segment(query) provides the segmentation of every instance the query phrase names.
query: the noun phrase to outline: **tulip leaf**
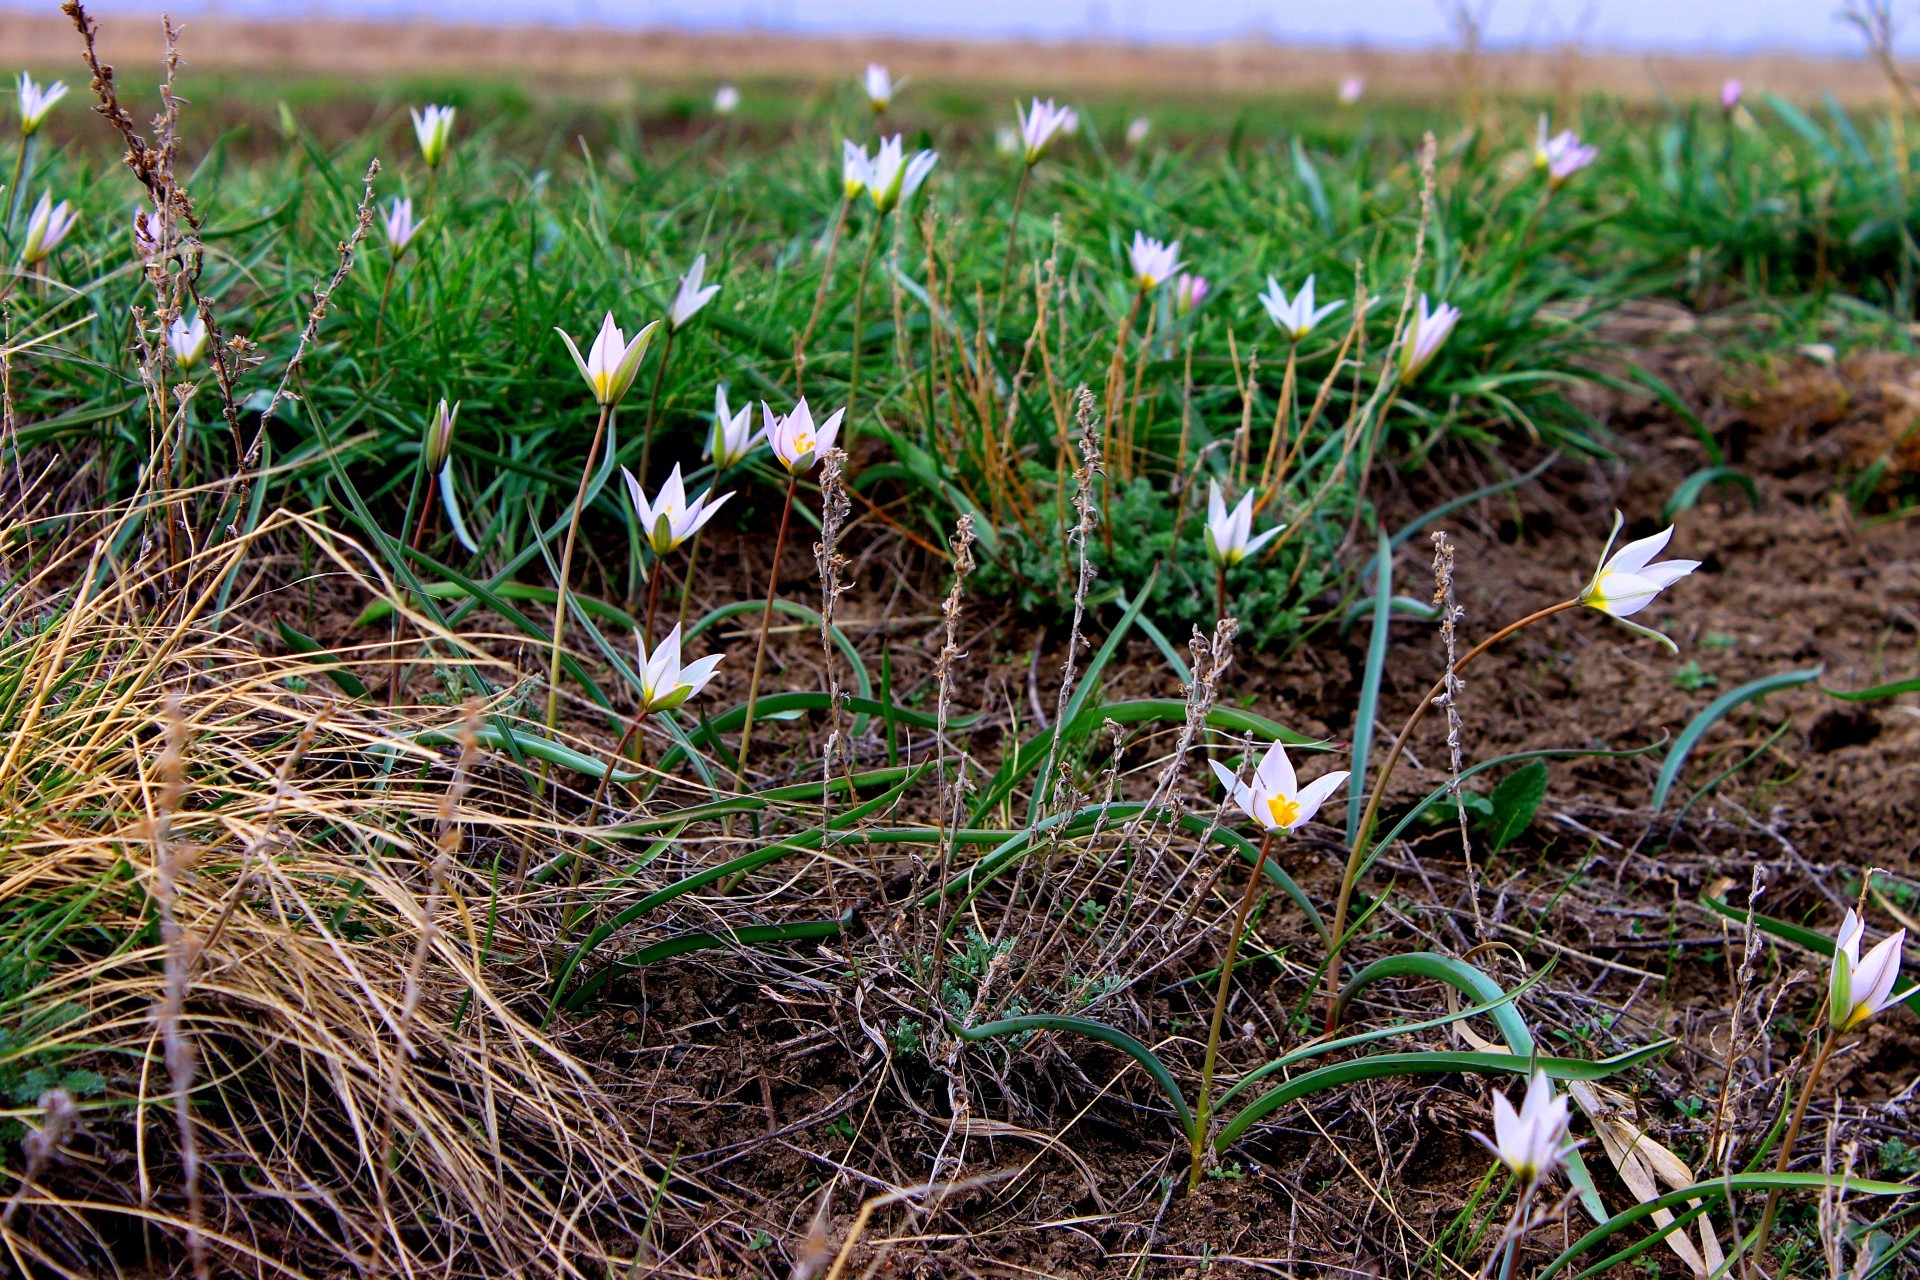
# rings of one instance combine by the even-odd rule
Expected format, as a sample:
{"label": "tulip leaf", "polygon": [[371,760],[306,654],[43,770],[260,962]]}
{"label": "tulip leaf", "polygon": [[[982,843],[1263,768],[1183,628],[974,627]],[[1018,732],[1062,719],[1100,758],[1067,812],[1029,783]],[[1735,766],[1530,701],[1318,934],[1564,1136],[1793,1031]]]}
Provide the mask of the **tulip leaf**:
{"label": "tulip leaf", "polygon": [[1920,692],[1920,678],[1912,678],[1885,684],[1858,691],[1843,691],[1822,687],[1822,691],[1832,697],[1845,701],[1855,702],[1878,701],[1910,693]]}
{"label": "tulip leaf", "polygon": [[1780,690],[1816,681],[1824,671],[1823,665],[1760,678],[1737,687],[1716,699],[1690,722],[1675,740],[1656,780],[1650,806],[1655,813],[1662,809],[1690,753],[1716,722],[1736,707]]}
{"label": "tulip leaf", "polygon": [[1150,597],[1161,567],[1157,562],[1147,579],[1084,671],[1078,674],[1078,682],[1060,714],[1060,724],[1070,727],[1063,733],[1055,733],[1047,743],[1046,758],[1036,783],[1029,808],[1029,823],[1035,822],[1044,809],[1051,789],[1059,747],[1074,736],[1072,730],[1088,700],[1098,688],[1101,675]]}
{"label": "tulip leaf", "polygon": [[[619,608],[596,598],[569,590],[568,599],[587,613],[638,631],[639,621]],[[559,593],[553,588],[508,581],[489,587],[490,592],[501,599],[553,604]],[[471,588],[472,584],[457,581],[423,582],[423,594],[443,600],[485,599]],[[390,599],[373,600],[350,624],[355,627],[365,626],[389,616],[395,607]]]}
{"label": "tulip leaf", "polygon": [[1182,1089],[1162,1060],[1138,1039],[1110,1025],[1090,1019],[1061,1015],[1041,1014],[1007,1018],[969,1029],[949,1019],[949,1028],[962,1040],[976,1042],[1000,1036],[1043,1030],[1065,1031],[1087,1036],[1125,1052],[1146,1069],[1173,1107],[1181,1134],[1190,1139],[1194,1136],[1195,1121]]}
{"label": "tulip leaf", "polygon": [[657,942],[614,962],[585,982],[567,999],[566,1006],[571,1011],[578,1011],[616,977],[654,963],[703,950],[761,945],[766,943],[838,936],[851,918],[850,914],[842,917],[771,925],[749,925],[720,934],[701,932],[684,934]]}
{"label": "tulip leaf", "polygon": [[1661,517],[1662,524],[1671,524],[1678,515],[1694,506],[1708,487],[1717,484],[1730,484],[1741,488],[1746,494],[1752,507],[1757,510],[1761,502],[1758,488],[1751,477],[1739,469],[1723,465],[1716,465],[1697,470],[1685,478],[1663,505]]}
{"label": "tulip leaf", "polygon": [[351,698],[366,698],[368,691],[366,685],[354,674],[343,665],[343,660],[336,654],[330,653],[319,643],[296,630],[283,620],[276,620],[276,627],[283,641],[292,649],[323,665],[324,672],[334,684]]}
{"label": "tulip leaf", "polygon": [[1345,830],[1345,842],[1352,846],[1359,826],[1365,797],[1370,749],[1378,714],[1378,704],[1388,649],[1393,606],[1392,585],[1392,550],[1386,534],[1382,530],[1373,563],[1376,568],[1373,601],[1373,622],[1354,724]]}

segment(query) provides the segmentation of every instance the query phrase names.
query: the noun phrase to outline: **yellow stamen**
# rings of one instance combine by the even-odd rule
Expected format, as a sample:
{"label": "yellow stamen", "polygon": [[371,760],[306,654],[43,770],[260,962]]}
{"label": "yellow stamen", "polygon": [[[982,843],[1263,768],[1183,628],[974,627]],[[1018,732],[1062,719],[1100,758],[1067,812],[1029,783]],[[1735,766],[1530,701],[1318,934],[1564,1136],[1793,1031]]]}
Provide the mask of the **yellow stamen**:
{"label": "yellow stamen", "polygon": [[1266,803],[1270,816],[1269,826],[1273,828],[1287,828],[1298,819],[1302,807],[1296,800],[1281,793],[1268,798]]}

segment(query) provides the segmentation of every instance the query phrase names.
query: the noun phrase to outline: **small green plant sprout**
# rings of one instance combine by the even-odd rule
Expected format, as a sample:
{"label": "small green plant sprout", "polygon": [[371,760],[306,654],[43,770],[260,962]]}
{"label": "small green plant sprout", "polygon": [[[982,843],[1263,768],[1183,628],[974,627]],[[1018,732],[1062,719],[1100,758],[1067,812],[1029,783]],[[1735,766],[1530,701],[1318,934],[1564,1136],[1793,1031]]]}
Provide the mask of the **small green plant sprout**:
{"label": "small green plant sprout", "polygon": [[672,331],[677,331],[685,327],[717,294],[721,288],[719,284],[705,285],[706,254],[698,255],[688,271],[681,277],[678,289],[669,309],[668,317]]}
{"label": "small green plant sprout", "polygon": [[1191,1144],[1190,1189],[1198,1186],[1202,1177],[1211,1103],[1211,1088],[1234,963],[1251,909],[1265,880],[1263,873],[1275,834],[1290,832],[1310,821],[1329,796],[1348,780],[1348,771],[1332,771],[1301,788],[1283,743],[1276,741],[1266,750],[1255,770],[1251,784],[1242,784],[1234,773],[1216,761],[1208,761],[1232,800],[1263,830],[1263,839],[1244,894],[1238,908],[1222,964],[1203,1065]]}
{"label": "small green plant sprout", "polygon": [[76,225],[78,217],[66,199],[54,204],[49,190],[43,193],[30,214],[20,253],[22,265],[29,267],[36,266],[54,253]]}
{"label": "small green plant sprout", "polygon": [[[1675,560],[1653,563],[1653,558],[1666,548],[1674,531],[1672,527],[1612,550],[1623,519],[1616,511],[1613,529],[1599,566],[1578,602],[1622,621],[1646,607],[1662,591],[1700,567],[1701,561]],[[1632,622],[1626,625],[1662,641],[1670,650],[1677,652],[1677,647],[1666,635]]]}
{"label": "small green plant sprout", "polygon": [[185,316],[176,316],[169,326],[167,338],[168,345],[182,374],[191,371],[203,356],[208,336],[208,329],[204,319],[196,313],[189,319]]}
{"label": "small green plant sprout", "polygon": [[1704,671],[1697,660],[1690,660],[1675,671],[1671,679],[1673,687],[1688,692],[1695,692],[1718,684],[1718,678],[1712,674]]}
{"label": "small green plant sprout", "polygon": [[742,463],[760,441],[761,432],[753,426],[753,407],[750,401],[736,413],[731,410],[725,384],[716,385],[714,421],[704,454],[714,465],[717,472],[725,472]]}
{"label": "small green plant sprout", "polygon": [[1343,305],[1345,300],[1340,298],[1316,308],[1315,277],[1310,273],[1299,290],[1290,301],[1275,277],[1269,275],[1267,290],[1259,296],[1259,300],[1272,321],[1291,342],[1296,344],[1306,339],[1321,321]]}
{"label": "small green plant sprout", "polygon": [[1415,314],[1400,346],[1399,353],[1400,379],[1402,383],[1411,383],[1440,350],[1460,318],[1462,312],[1451,304],[1444,303],[1432,309],[1427,295],[1423,293],[1419,298]]}
{"label": "small green plant sprout", "polygon": [[37,132],[51,110],[68,92],[68,87],[59,80],[43,86],[39,85],[25,72],[21,72],[18,79],[19,132],[23,138],[30,138]]}
{"label": "small green plant sprout", "polygon": [[429,105],[424,108],[410,111],[417,142],[423,159],[430,169],[437,169],[444,160],[451,138],[456,109],[449,105]]}
{"label": "small green plant sprout", "polygon": [[1532,159],[1536,169],[1547,176],[1550,189],[1557,189],[1576,173],[1593,163],[1599,156],[1598,148],[1582,143],[1578,134],[1569,129],[1550,136],[1548,117],[1543,113],[1539,118],[1537,138]]}
{"label": "small green plant sprout", "polygon": [[396,260],[402,256],[423,225],[414,215],[414,204],[410,197],[394,198],[382,218],[391,254]]}

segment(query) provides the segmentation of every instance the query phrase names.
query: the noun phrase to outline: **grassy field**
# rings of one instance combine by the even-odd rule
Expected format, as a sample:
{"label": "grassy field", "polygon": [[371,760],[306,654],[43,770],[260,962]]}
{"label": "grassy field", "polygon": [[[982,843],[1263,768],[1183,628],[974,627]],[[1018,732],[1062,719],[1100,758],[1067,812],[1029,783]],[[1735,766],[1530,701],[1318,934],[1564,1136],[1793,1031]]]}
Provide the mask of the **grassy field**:
{"label": "grassy field", "polygon": [[[1518,89],[1484,66],[1402,96],[1089,89],[1074,120],[1021,132],[999,85],[919,76],[878,107],[852,74],[743,79],[734,111],[698,73],[613,94],[498,75],[269,78],[231,47],[165,87],[101,71],[35,118],[25,89],[0,198],[9,273],[0,278],[0,886],[0,1239],[22,1275],[1626,1275],[1900,1277],[1920,1265],[1911,1110],[1920,999],[1890,973],[1920,901],[1916,872],[1920,414],[1910,96],[1749,91],[1738,101]],[[1538,1073],[1523,1124],[1495,1116]]]}

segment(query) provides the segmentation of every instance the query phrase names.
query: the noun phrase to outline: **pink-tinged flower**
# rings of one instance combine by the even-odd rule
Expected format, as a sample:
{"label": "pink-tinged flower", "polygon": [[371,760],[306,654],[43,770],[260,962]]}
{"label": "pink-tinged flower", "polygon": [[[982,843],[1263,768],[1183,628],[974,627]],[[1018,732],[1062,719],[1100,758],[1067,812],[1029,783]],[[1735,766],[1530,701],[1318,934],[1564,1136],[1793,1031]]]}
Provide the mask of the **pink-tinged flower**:
{"label": "pink-tinged flower", "polygon": [[1403,381],[1411,382],[1443,346],[1461,315],[1457,308],[1444,303],[1431,311],[1428,297],[1423,293],[1418,301],[1416,313],[1402,343],[1399,357]]}
{"label": "pink-tinged flower", "polygon": [[396,257],[403,253],[423,225],[414,219],[412,198],[401,198],[392,201],[384,217],[384,225],[391,249]]}
{"label": "pink-tinged flower", "polygon": [[1344,300],[1338,299],[1319,307],[1315,307],[1315,278],[1311,273],[1291,302],[1274,277],[1270,276],[1267,290],[1259,299],[1273,322],[1295,342],[1304,340],[1323,319],[1344,304]]}
{"label": "pink-tinged flower", "polygon": [[1723,85],[1720,98],[1723,109],[1730,112],[1738,106],[1743,98],[1744,90],[1742,82],[1736,78],[1729,78]]}
{"label": "pink-tinged flower", "polygon": [[845,408],[837,410],[816,428],[807,401],[802,397],[792,412],[784,416],[776,415],[763,401],[763,411],[766,423],[765,435],[776,456],[791,474],[803,473],[811,468],[819,455],[832,447],[845,413]]}
{"label": "pink-tinged flower", "polygon": [[27,266],[34,266],[48,258],[66,238],[77,222],[78,215],[72,211],[69,202],[62,200],[56,205],[52,201],[50,192],[44,192],[30,214],[21,249],[21,262]]}
{"label": "pink-tinged flower", "polygon": [[734,114],[741,104],[741,94],[737,87],[731,84],[724,84],[717,88],[713,102],[714,114],[725,117]]}
{"label": "pink-tinged flower", "polygon": [[681,666],[681,628],[677,623],[651,655],[647,651],[644,639],[636,634],[641,686],[641,702],[648,713],[670,710],[679,706],[709,683],[724,654],[714,654],[685,666]]}
{"label": "pink-tinged flower", "polygon": [[1136,230],[1129,252],[1133,284],[1142,293],[1149,292],[1176,274],[1183,264],[1179,258],[1180,241],[1165,242],[1148,238]]}
{"label": "pink-tinged flower", "polygon": [[437,475],[448,466],[460,406],[459,402],[450,403],[443,397],[429,421],[423,443],[427,472]]}
{"label": "pink-tinged flower", "polygon": [[1851,1030],[1890,1005],[1906,997],[1911,991],[1895,996],[1892,991],[1901,967],[1905,928],[1882,940],[1862,960],[1859,951],[1864,929],[1863,921],[1849,908],[1837,936],[1830,975],[1829,1008],[1830,1026],[1837,1031]]}
{"label": "pink-tinged flower", "polygon": [[735,413],[730,410],[725,384],[716,387],[714,422],[705,453],[719,471],[725,471],[743,461],[756,445],[758,434],[752,423],[753,416],[751,402]]}
{"label": "pink-tinged flower", "polygon": [[1210,292],[1210,283],[1206,278],[1197,274],[1183,272],[1178,275],[1174,283],[1173,298],[1175,313],[1181,316],[1189,315],[1201,305]]}
{"label": "pink-tinged flower", "polygon": [[1057,135],[1062,133],[1071,134],[1078,129],[1078,115],[1072,108],[1057,105],[1052,99],[1042,101],[1036,97],[1027,111],[1016,108],[1026,164],[1030,166],[1038,163],[1050,149]]}
{"label": "pink-tinged flower", "polygon": [[1363,79],[1358,76],[1348,76],[1341,81],[1338,90],[1338,101],[1343,105],[1350,106],[1356,104],[1364,94],[1365,84]]}
{"label": "pink-tinged flower", "polygon": [[190,371],[199,361],[203,354],[208,337],[208,328],[203,318],[197,313],[189,319],[184,316],[176,316],[169,326],[167,340],[181,372]]}
{"label": "pink-tinged flower", "polygon": [[20,133],[25,138],[35,134],[52,108],[69,90],[63,82],[55,81],[45,86],[38,86],[24,70],[18,78],[18,105],[20,117]]}
{"label": "pink-tinged flower", "polygon": [[135,211],[132,222],[133,238],[136,255],[143,260],[149,260],[159,255],[162,249],[160,238],[160,220],[144,209]]}
{"label": "pink-tinged flower", "polygon": [[1522,1184],[1533,1185],[1560,1167],[1570,1147],[1567,1138],[1570,1117],[1567,1097],[1556,1095],[1551,1081],[1544,1071],[1534,1072],[1518,1113],[1502,1092],[1493,1094],[1494,1138],[1490,1143],[1482,1134],[1475,1135],[1507,1165]]}
{"label": "pink-tinged flower", "polygon": [[696,259],[686,274],[681,278],[678,290],[669,310],[669,320],[674,331],[680,329],[702,310],[720,290],[719,284],[703,286],[706,258],[703,252]]}
{"label": "pink-tinged flower", "polygon": [[[863,147],[858,149],[857,160],[860,170],[861,187],[867,192],[879,213],[889,212],[914,195],[938,160],[937,154],[929,150],[920,151],[909,159],[905,156],[900,135],[881,141],[873,158],[868,161]],[[854,160],[854,153],[849,152],[849,161]]]}
{"label": "pink-tinged flower", "polygon": [[1301,788],[1282,742],[1275,742],[1267,750],[1256,768],[1251,785],[1240,783],[1234,773],[1216,761],[1208,762],[1235,803],[1266,832],[1291,831],[1309,822],[1326,800],[1349,776],[1347,771],[1331,772]]}
{"label": "pink-tinged flower", "polygon": [[640,363],[659,323],[655,320],[644,327],[628,342],[608,312],[585,360],[570,336],[556,327],[599,406],[616,406],[631,386]]}
{"label": "pink-tinged flower", "polygon": [[655,500],[649,503],[641,485],[629,469],[622,468],[632,504],[644,538],[656,556],[666,555],[681,545],[708,522],[733,494],[728,492],[715,499],[710,488],[689,503],[686,498],[680,467],[676,464]]}
{"label": "pink-tinged flower", "polygon": [[1542,115],[1539,121],[1538,134],[1533,157],[1534,166],[1547,174],[1551,185],[1557,187],[1577,172],[1595,161],[1599,153],[1596,147],[1583,144],[1575,132],[1566,129],[1550,137],[1547,117]]}
{"label": "pink-tinged flower", "polygon": [[1152,125],[1149,117],[1141,116],[1134,119],[1129,123],[1125,135],[1126,142],[1129,146],[1137,149],[1145,144],[1151,132]]}
{"label": "pink-tinged flower", "polygon": [[851,201],[865,190],[869,160],[864,146],[856,144],[850,140],[843,139],[843,195]]}

